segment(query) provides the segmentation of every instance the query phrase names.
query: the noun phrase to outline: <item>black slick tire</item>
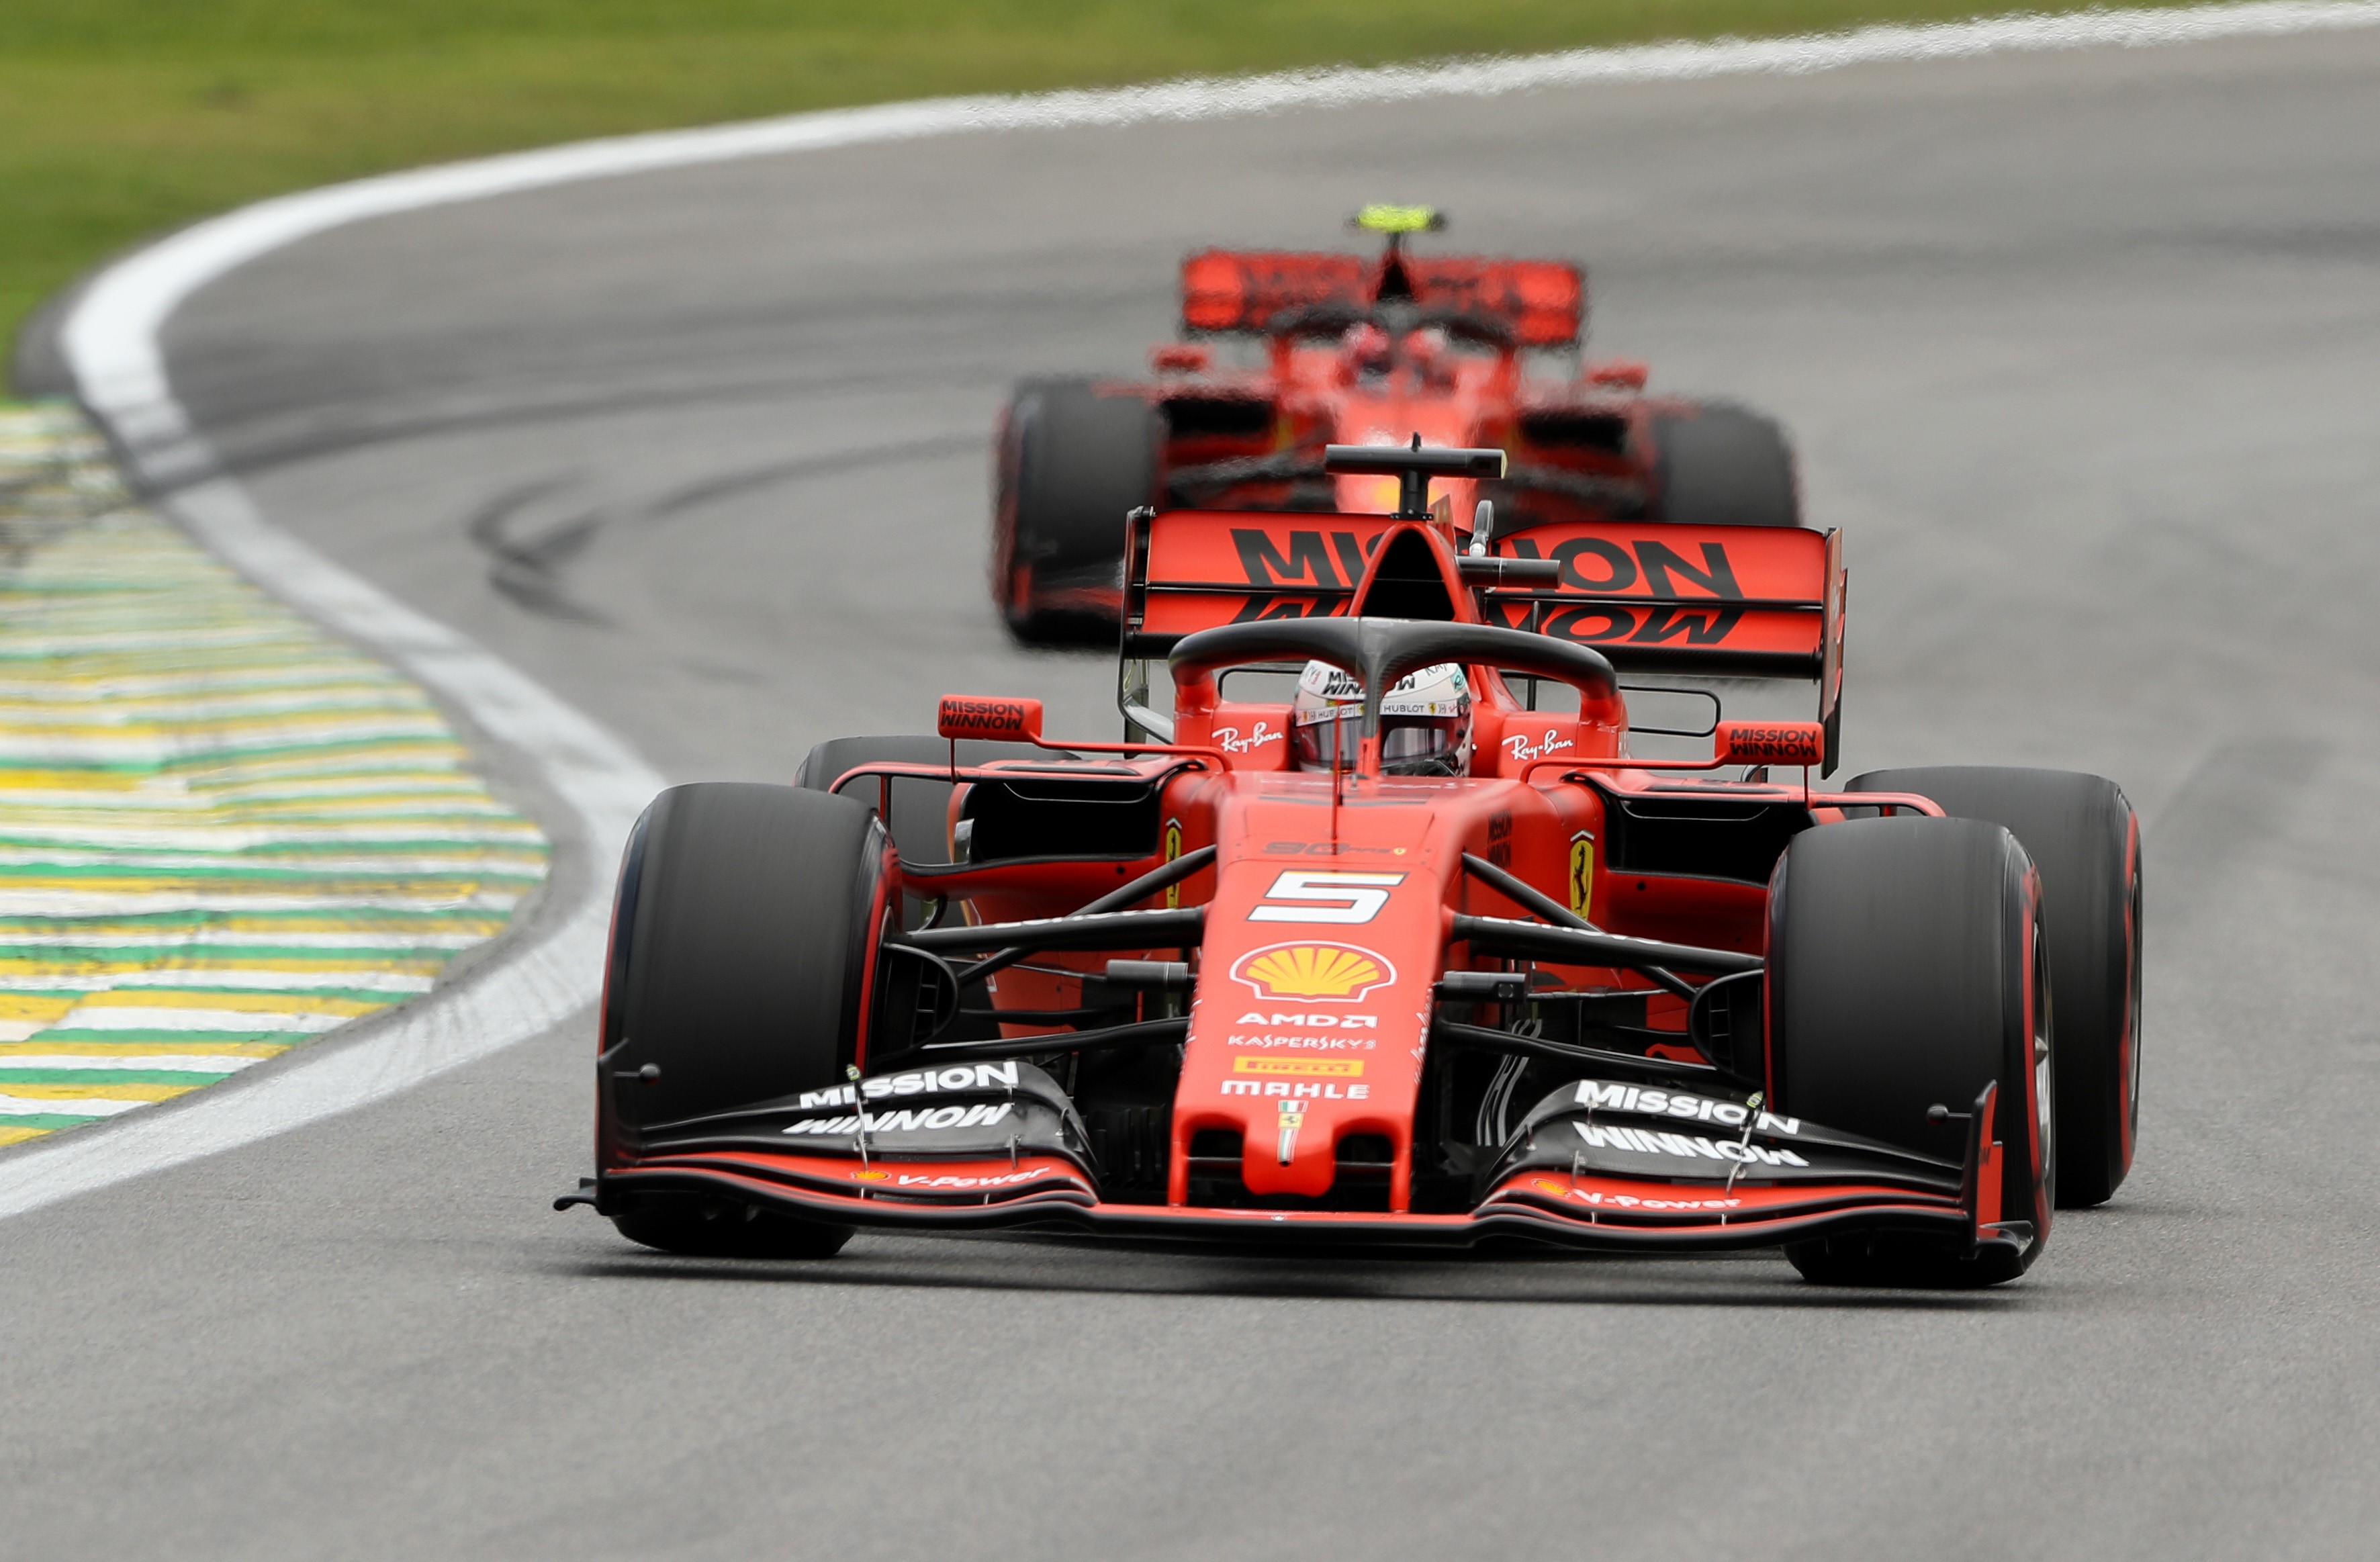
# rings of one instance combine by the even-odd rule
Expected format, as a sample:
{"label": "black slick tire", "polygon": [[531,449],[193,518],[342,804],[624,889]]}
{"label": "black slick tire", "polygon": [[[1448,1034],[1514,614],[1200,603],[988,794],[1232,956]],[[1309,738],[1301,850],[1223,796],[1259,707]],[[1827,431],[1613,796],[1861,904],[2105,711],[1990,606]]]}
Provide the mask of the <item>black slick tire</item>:
{"label": "black slick tire", "polygon": [[1802,525],[1798,486],[1792,452],[1783,430],[1775,419],[1731,402],[1698,403],[1691,412],[1657,412],[1652,418],[1655,488],[1654,518],[1673,524],[1792,527]]}
{"label": "black slick tire", "polygon": [[[860,801],[788,786],[698,782],[664,791],[638,820],[625,856],[613,916],[598,1079],[600,1149],[609,1162],[678,1122],[837,1082],[856,1053],[867,976],[891,884],[886,836],[872,809]],[[850,1231],[692,1194],[644,1193],[613,1217],[625,1237],[671,1253],[716,1256],[824,1257],[842,1247]]]}
{"label": "black slick tire", "polygon": [[1973,1257],[1937,1239],[1880,1231],[1788,1244],[1787,1256],[1806,1278],[1827,1284],[1975,1287],[2012,1280],[2033,1264],[2048,1236],[2054,1181],[2053,1137],[2041,1108],[2055,1101],[2046,966],[2040,947],[2037,880],[2022,848],[2005,829],[1978,821],[1911,817],[1847,822],[1807,830],[1793,839],[1772,878],[1767,999],[1770,1075],[1781,1111],[1955,1162],[1965,1155],[1966,1123],[1929,1121],[1931,1106],[1967,1113],[1986,1084],[1998,1082],[1995,1136],[2003,1146],[2000,1218],[2029,1222],[2033,1233],[2022,1252],[1987,1246]]}
{"label": "black slick tire", "polygon": [[1156,500],[1163,443],[1161,417],[1144,397],[1123,386],[1111,391],[1093,380],[1051,378],[1024,381],[1016,387],[1001,421],[995,478],[992,591],[1008,630],[1027,644],[1079,644],[1105,640],[1117,633],[1116,606],[1100,604],[1120,594],[1126,514]]}
{"label": "black slick tire", "polygon": [[1937,767],[1874,771],[1852,780],[1846,790],[1909,793],[1931,798],[1953,817],[1988,820],[2008,828],[2024,846],[2041,876],[2058,1049],[2058,1192],[2064,1207],[2091,1207],[2110,1199],[2131,1169],[2136,1144],[2141,1072],[2142,863],[2137,818],[2120,788],[2104,778],[2075,772],[2015,768]]}

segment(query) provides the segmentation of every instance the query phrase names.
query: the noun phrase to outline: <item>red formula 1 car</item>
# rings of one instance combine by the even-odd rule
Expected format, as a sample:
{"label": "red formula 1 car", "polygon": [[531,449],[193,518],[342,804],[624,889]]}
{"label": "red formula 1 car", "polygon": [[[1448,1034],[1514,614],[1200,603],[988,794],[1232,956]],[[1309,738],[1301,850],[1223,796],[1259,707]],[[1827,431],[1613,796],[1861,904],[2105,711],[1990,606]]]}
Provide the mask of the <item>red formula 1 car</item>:
{"label": "red formula 1 car", "polygon": [[[1112,640],[1122,605],[1121,517],[1138,505],[1327,512],[1385,511],[1395,495],[1377,476],[1324,472],[1328,443],[1398,443],[1416,430],[1431,444],[1501,448],[1511,457],[1502,477],[1481,485],[1460,478],[1443,489],[1458,515],[1490,498],[1511,531],[1542,521],[1621,519],[1734,525],[1799,525],[1797,490],[1791,449],[1775,421],[1734,404],[1644,394],[1646,367],[1634,361],[1575,362],[1560,380],[1524,373],[1530,357],[1578,354],[1585,318],[1585,276],[1568,261],[1414,254],[1405,236],[1444,225],[1427,207],[1370,206],[1354,224],[1387,236],[1383,255],[1206,250],[1182,263],[1182,340],[1152,351],[1156,380],[1036,378],[1016,387],[996,435],[992,591],[1012,632],[1026,641]],[[1232,368],[1217,350],[1251,358]]]}
{"label": "red formula 1 car", "polygon": [[[1328,469],[1397,482],[1392,515],[1180,511],[1134,517],[1120,692],[1126,742],[1048,742],[1032,699],[947,696],[936,737],[839,739],[818,747],[795,785],[693,784],[662,793],[636,829],[620,878],[598,1063],[598,1174],[575,1193],[638,1241],[676,1253],[825,1256],[861,1226],[920,1231],[1002,1227],[1302,1244],[1470,1244],[1493,1236],[1639,1253],[1776,1245],[1822,1281],[1984,1285],[2018,1276],[2044,1247],[2055,1205],[2106,1200],[2131,1163],[2139,1056],[2140,854],[2132,811],[2112,782],[2063,771],[1947,769],[1874,773],[1828,792],[1842,653],[1840,538],[1820,530],[1574,522],[1467,540],[1428,500],[1433,478],[1495,476],[1496,450],[1334,448]],[[1712,720],[1708,757],[1635,754],[1624,673],[1816,689],[1815,720]],[[1256,590],[1232,567],[1253,547],[1285,552],[1316,527],[1353,586]]]}

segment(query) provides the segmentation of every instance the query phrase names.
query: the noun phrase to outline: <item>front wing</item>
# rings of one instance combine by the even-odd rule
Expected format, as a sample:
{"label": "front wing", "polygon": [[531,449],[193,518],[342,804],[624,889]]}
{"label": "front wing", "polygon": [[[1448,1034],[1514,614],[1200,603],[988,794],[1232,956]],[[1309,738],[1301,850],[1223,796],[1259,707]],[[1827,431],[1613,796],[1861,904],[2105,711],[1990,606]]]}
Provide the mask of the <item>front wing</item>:
{"label": "front wing", "polygon": [[1505,1180],[1467,1213],[1442,1215],[1164,1206],[1101,1202],[1090,1177],[1068,1156],[1038,1155],[967,1161],[834,1156],[732,1149],[655,1156],[611,1170],[556,1202],[613,1214],[645,1193],[705,1194],[832,1224],[914,1229],[1055,1229],[1109,1236],[1464,1248],[1488,1237],[1519,1236],[1577,1248],[1636,1253],[1750,1248],[1854,1232],[1891,1231],[1935,1236],[1974,1252],[1992,1245],[2022,1249],[2031,1232],[1998,1218],[1998,1145],[1972,1155],[1957,1194],[1857,1181],[1737,1186],[1531,1169]]}

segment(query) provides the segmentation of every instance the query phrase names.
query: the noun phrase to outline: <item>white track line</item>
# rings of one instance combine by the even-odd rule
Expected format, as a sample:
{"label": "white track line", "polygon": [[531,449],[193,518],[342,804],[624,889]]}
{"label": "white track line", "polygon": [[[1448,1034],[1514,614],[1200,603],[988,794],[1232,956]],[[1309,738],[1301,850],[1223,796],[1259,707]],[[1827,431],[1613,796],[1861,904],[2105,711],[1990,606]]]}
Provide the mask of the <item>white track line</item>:
{"label": "white track line", "polygon": [[[2380,0],[2258,0],[2186,9],[2092,11],[1766,40],[1662,44],[1372,69],[1330,69],[1028,96],[931,100],[599,140],[376,177],[266,200],[195,225],[120,262],[93,280],[65,326],[62,343],[84,400],[179,519],[230,563],[294,605],[389,658],[525,756],[577,815],[596,864],[612,861],[636,815],[663,780],[610,733],[496,657],[330,562],[265,520],[242,487],[223,475],[169,387],[159,335],[167,319],[196,291],[244,263],[308,236],[357,221],[588,179],[734,160],[945,135],[1197,120],[1432,98],[1482,97],[1555,88],[1826,71],[1858,65],[2110,46],[2132,47],[2380,26]],[[598,994],[608,898],[600,870],[578,901],[556,908],[547,926],[472,980],[400,1010],[360,1044],[296,1054],[257,1080],[202,1093],[186,1107],[134,1114],[120,1126],[92,1127],[0,1159],[0,1217],[232,1147],[362,1105],[548,1029],[589,1005]]]}

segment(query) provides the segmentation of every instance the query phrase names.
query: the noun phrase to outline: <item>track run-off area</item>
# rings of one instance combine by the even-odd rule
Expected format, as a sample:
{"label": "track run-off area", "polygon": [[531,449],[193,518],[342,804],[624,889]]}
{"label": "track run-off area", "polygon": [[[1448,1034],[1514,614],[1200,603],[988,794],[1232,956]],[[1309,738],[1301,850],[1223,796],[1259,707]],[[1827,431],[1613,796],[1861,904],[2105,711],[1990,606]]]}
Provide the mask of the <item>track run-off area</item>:
{"label": "track run-off area", "polygon": [[[514,931],[436,991],[179,1101],[0,1154],[1,1338],[11,1364],[0,1432],[6,1555],[651,1556],[1502,1555],[1535,1548],[1773,1556],[2362,1556],[2380,1508],[2380,1177],[2368,1152],[2380,828],[2368,805],[2380,659],[2359,584],[2379,564],[2380,420],[2368,387],[2380,332],[2380,28],[2201,30],[2003,49],[1876,47],[1759,67],[1544,73],[1508,91],[1280,93],[1217,114],[981,110],[872,138],[776,127],[725,161],[659,157],[604,179],[468,175],[439,202],[306,210],[168,288],[83,384],[172,516],[318,620],[414,677],[555,848],[544,890]],[[1795,432],[1810,516],[1845,530],[1852,575],[1849,768],[1951,761],[2064,765],[2117,778],[2145,818],[2149,967],[2141,1163],[2113,1204],[2065,1217],[2032,1276],[1984,1295],[1828,1292],[1764,1253],[1706,1261],[1256,1253],[865,1235],[819,1266],[672,1262],[546,1204],[587,1167],[594,956],[619,830],[660,778],[783,779],[821,737],[926,728],[945,689],[1043,696],[1054,733],[1111,733],[1110,662],[1008,647],[982,584],[989,427],[1011,380],[1036,372],[1134,369],[1170,324],[1174,262],[1207,243],[1323,247],[1362,200],[1428,200],[1453,212],[1449,247],[1579,256],[1592,270],[1593,354],[1649,359],[1656,388],[1742,396]]]}

